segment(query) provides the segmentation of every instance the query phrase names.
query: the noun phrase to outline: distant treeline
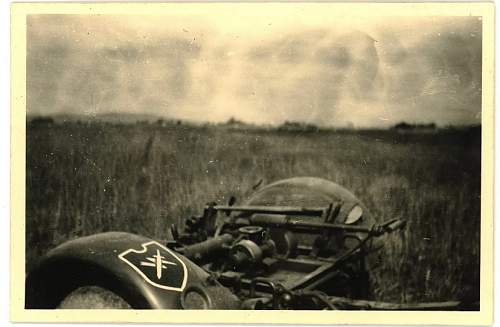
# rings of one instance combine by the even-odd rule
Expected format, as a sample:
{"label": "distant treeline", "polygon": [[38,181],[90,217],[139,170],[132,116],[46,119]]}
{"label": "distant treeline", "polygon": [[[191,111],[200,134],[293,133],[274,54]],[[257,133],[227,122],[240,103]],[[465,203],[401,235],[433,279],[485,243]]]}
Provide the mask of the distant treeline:
{"label": "distant treeline", "polygon": [[411,124],[404,122],[400,122],[392,127],[393,129],[408,130],[422,129],[433,130],[437,127],[435,123],[423,124]]}
{"label": "distant treeline", "polygon": [[28,126],[47,126],[59,124],[71,123],[81,125],[128,125],[132,124],[139,125],[150,125],[162,127],[166,127],[176,125],[178,126],[183,125],[193,127],[216,127],[234,130],[249,130],[306,133],[324,132],[371,131],[390,130],[405,134],[410,133],[432,133],[447,130],[480,130],[480,125],[456,126],[451,125],[439,127],[434,123],[408,123],[403,121],[391,126],[383,128],[356,128],[351,125],[341,127],[329,126],[319,126],[312,123],[293,121],[286,121],[279,125],[263,125],[246,123],[233,117],[222,123],[198,123],[186,121],[160,118],[156,119],[134,120],[129,117],[122,119],[118,117],[111,118],[108,114],[104,120],[99,117],[82,117],[78,116],[72,117],[68,115],[60,116],[38,116],[28,117],[27,122]]}

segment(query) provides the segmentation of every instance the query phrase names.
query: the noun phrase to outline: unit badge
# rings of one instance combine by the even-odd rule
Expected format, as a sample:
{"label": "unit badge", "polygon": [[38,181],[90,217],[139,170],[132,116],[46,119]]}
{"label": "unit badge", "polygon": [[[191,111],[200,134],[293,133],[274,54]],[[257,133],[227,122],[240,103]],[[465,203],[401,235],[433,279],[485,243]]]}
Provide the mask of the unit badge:
{"label": "unit badge", "polygon": [[145,281],[154,286],[162,289],[181,292],[185,287],[188,275],[186,266],[182,260],[172,251],[155,241],[152,241],[142,244],[142,249],[138,250],[133,249],[129,249],[117,256],[126,263],[142,276]]}

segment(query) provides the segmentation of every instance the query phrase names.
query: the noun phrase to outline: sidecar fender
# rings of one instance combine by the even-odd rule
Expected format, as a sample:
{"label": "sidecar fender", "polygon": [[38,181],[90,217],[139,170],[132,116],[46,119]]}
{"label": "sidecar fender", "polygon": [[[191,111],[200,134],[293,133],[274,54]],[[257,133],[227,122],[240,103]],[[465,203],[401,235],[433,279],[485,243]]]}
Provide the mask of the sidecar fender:
{"label": "sidecar fender", "polygon": [[26,308],[48,309],[57,307],[66,296],[74,290],[83,286],[97,286],[107,289],[123,298],[133,309],[183,309],[182,298],[185,292],[194,289],[207,299],[207,308],[222,309],[230,309],[237,308],[239,304],[238,300],[230,291],[211,279],[205,271],[189,260],[158,242],[142,236],[120,232],[108,232],[80,238],[65,243],[50,251],[28,275],[26,281]]}

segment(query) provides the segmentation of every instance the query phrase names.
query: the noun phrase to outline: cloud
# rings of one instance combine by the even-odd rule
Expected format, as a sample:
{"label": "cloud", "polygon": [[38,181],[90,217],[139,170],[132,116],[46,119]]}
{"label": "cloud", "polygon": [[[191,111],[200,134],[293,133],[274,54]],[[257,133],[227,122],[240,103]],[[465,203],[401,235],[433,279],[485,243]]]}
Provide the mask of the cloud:
{"label": "cloud", "polygon": [[401,121],[434,122],[441,124],[466,124],[479,122],[481,102],[481,21],[474,17],[396,19],[349,27],[324,24],[299,28],[284,24],[280,31],[264,29],[260,34],[229,33],[208,20],[195,22],[185,18],[97,16],[39,15],[28,17],[27,89],[29,113],[72,112],[94,114],[100,112],[131,112],[154,113],[172,118],[205,121],[224,121],[233,116],[249,122],[278,124],[286,120],[301,121],[329,125],[383,126]]}
{"label": "cloud", "polygon": [[[55,112],[62,110],[92,114],[111,111],[128,111],[135,112],[148,111],[168,114],[177,103],[185,98],[192,83],[190,62],[198,57],[201,46],[188,37],[162,35],[153,42],[142,39],[123,38],[115,37],[116,33],[105,28],[100,32],[79,21],[56,16],[55,20],[36,17],[29,22],[28,47],[28,110]],[[64,28],[58,30],[53,29],[54,24]],[[70,32],[79,31],[76,35],[69,37]],[[39,33],[45,29],[45,33]]]}
{"label": "cloud", "polygon": [[461,124],[476,123],[480,121],[481,95],[481,23],[477,18],[470,17],[447,21],[439,21],[422,33],[408,33],[402,34],[393,29],[385,29],[380,38],[378,44],[379,53],[385,68],[379,74],[384,83],[383,102],[395,109],[391,110],[393,116],[401,120],[432,121],[442,124]]}

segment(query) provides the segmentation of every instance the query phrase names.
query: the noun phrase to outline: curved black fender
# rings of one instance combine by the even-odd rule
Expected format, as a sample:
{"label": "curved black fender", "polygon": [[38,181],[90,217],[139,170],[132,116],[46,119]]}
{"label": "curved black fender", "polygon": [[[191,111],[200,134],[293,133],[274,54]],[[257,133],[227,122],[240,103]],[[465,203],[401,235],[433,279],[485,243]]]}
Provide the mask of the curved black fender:
{"label": "curved black fender", "polygon": [[218,309],[239,309],[239,301],[231,292],[212,279],[204,270],[183,256],[167,248],[158,242],[142,236],[120,232],[108,232],[80,238],[65,243],[50,251],[28,275],[26,281],[26,308],[48,309],[57,307],[66,296],[74,290],[83,286],[98,286],[109,290],[121,297],[135,309],[184,309],[182,301],[187,292],[195,291],[205,299],[205,308]]}

